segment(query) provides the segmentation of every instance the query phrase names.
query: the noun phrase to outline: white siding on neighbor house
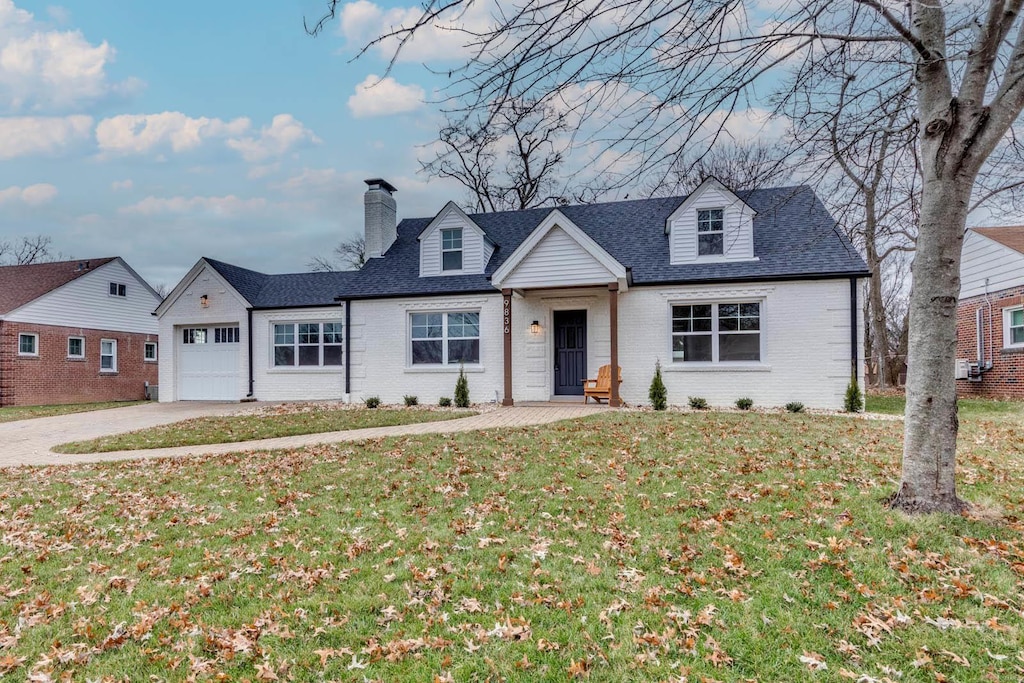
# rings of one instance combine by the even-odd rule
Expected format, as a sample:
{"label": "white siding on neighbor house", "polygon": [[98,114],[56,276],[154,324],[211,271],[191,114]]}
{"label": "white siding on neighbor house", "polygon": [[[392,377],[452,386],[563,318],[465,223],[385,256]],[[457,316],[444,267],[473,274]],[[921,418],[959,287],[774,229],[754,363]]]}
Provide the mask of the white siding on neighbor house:
{"label": "white siding on neighbor house", "polygon": [[452,397],[460,366],[413,366],[410,361],[410,313],[418,312],[480,311],[480,364],[466,366],[471,398],[474,402],[490,402],[503,393],[503,343],[501,294],[496,294],[360,301],[352,302],[351,326],[352,400],[357,403],[369,396],[379,396],[385,403],[400,403],[405,395],[416,395],[421,403],[435,404],[441,396]]}
{"label": "white siding on neighbor house", "polygon": [[997,242],[972,231],[968,231],[965,237],[962,253],[960,298],[964,299],[985,294],[985,280],[988,279],[988,292],[991,293],[1006,289],[1024,286],[1024,255]]}
{"label": "white siding on neighbor house", "polygon": [[[240,334],[240,351],[238,355],[238,373],[237,400],[244,398],[248,392],[247,355],[248,343],[246,302],[209,266],[204,266],[159,319],[160,358],[159,367],[160,402],[177,401],[176,382],[178,370],[178,360],[177,355],[182,327],[199,327],[238,326]],[[200,304],[200,297],[205,294],[209,297],[209,305],[204,309]]]}
{"label": "white siding on neighbor house", "polygon": [[[448,211],[420,241],[420,277],[448,275],[475,274],[483,273],[494,248],[487,243],[480,229],[466,220],[456,211]],[[463,268],[459,271],[441,271],[441,229],[463,228]]]}
{"label": "white siding on neighbor house", "polygon": [[600,284],[615,281],[615,276],[589,253],[572,237],[559,227],[554,226],[502,282],[502,286],[510,288],[531,287],[555,287]]}
{"label": "white siding on neighbor house", "polygon": [[268,311],[253,311],[253,342],[254,394],[257,399],[263,401],[315,400],[344,399],[344,366],[306,367],[274,367],[273,362],[273,327],[274,323],[333,322],[344,322],[344,307],[340,305],[320,308],[287,309]]}
{"label": "white siding on neighbor house", "polygon": [[[750,209],[742,202],[712,186],[704,187],[699,196],[691,200],[683,211],[671,221],[669,238],[670,244],[670,263],[675,264],[692,262],[746,260],[753,259],[753,215]],[[723,208],[724,229],[723,242],[724,256],[706,257],[697,257],[697,210]]]}
{"label": "white siding on neighbor house", "polygon": [[[685,406],[688,396],[703,397],[714,406],[731,406],[740,397],[750,397],[757,406],[779,406],[797,400],[812,408],[841,409],[851,370],[850,283],[845,280],[833,280],[751,283],[662,288],[634,287],[619,297],[619,357],[623,373],[622,396],[630,404],[645,404],[656,361],[661,362],[669,403]],[[710,367],[697,367],[671,362],[671,307],[673,303],[716,302],[724,300],[762,300],[761,325],[763,356],[760,363],[745,364],[741,369],[723,364]],[[863,312],[858,308],[858,359],[863,360]],[[858,373],[863,383],[863,362],[858,362]]]}
{"label": "white siding on neighbor house", "polygon": [[[4,316],[6,320],[57,326],[154,334],[158,331],[157,317],[151,315],[161,301],[119,261],[115,259],[19,308]],[[111,281],[126,285],[126,297],[118,297],[108,294]]]}

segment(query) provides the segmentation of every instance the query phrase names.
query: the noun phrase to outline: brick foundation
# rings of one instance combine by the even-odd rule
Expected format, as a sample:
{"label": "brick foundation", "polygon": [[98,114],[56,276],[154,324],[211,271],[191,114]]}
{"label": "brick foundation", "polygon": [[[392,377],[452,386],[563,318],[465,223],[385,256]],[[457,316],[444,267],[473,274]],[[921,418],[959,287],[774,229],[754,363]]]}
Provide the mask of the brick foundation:
{"label": "brick foundation", "polygon": [[[983,374],[981,381],[957,380],[958,395],[978,397],[1024,399],[1024,349],[1004,349],[1003,309],[1021,305],[1024,301],[1024,286],[989,294],[988,299],[991,306],[991,315],[984,318],[984,333],[992,338],[985,343],[986,358],[990,358],[993,365],[992,370]],[[986,308],[984,295],[960,300],[957,312],[957,358],[974,361],[978,359],[976,314],[979,308]]]}
{"label": "brick foundation", "polygon": [[[0,321],[0,406],[19,405],[42,405],[127,400],[140,400],[144,398],[144,383],[157,384],[157,363],[143,361],[144,342],[157,342],[157,335],[50,326]],[[117,340],[117,373],[100,372],[100,343],[103,338]],[[38,334],[38,357],[20,356],[18,346],[20,333]],[[85,337],[85,359],[67,358],[69,336]]]}

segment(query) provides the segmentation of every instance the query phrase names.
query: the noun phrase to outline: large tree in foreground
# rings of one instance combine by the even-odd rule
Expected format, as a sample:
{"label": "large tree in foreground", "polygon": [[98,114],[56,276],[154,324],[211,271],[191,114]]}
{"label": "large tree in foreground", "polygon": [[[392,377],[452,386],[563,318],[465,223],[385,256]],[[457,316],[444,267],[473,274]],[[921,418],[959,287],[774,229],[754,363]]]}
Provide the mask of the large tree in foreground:
{"label": "large tree in foreground", "polygon": [[[733,112],[783,81],[794,84],[780,99],[801,96],[801,84],[816,73],[817,65],[837,50],[886,47],[864,51],[866,60],[885,58],[878,66],[898,65],[901,79],[912,78],[919,133],[921,199],[910,308],[909,363],[902,481],[891,502],[894,507],[913,512],[962,510],[955,483],[955,456],[958,425],[954,379],[955,323],[962,238],[976,180],[995,149],[1002,144],[1024,108],[1024,26],[1020,14],[1023,0],[860,0],[848,3],[829,0],[799,0],[761,5],[739,0],[626,0],[616,3],[595,3],[590,0],[525,0],[512,6],[496,6],[491,25],[460,24],[460,16],[474,0],[427,0],[419,19],[386,33],[370,45],[391,46],[395,53],[441,22],[447,30],[462,31],[474,54],[454,76],[449,93],[469,114],[494,111],[505,101],[529,101],[573,111],[594,111],[594,104],[615,110],[600,142],[618,153],[610,158],[618,167],[634,161],[637,170],[669,169],[688,147],[713,140]],[[855,85],[861,89],[885,86],[890,69],[880,68]],[[331,17],[339,0],[330,0]]]}

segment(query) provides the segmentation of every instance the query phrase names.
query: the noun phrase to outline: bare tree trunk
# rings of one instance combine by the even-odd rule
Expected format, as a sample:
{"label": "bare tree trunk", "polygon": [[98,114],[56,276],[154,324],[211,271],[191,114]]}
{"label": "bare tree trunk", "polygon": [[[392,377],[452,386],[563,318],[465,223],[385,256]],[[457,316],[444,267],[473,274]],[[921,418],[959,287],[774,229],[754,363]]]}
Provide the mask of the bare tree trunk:
{"label": "bare tree trunk", "polygon": [[956,342],[956,310],[960,284],[959,270],[961,246],[973,179],[955,176],[951,179],[933,177],[925,178],[918,245],[912,267],[913,285],[910,300],[909,355],[902,478],[900,488],[889,501],[890,506],[911,513],[944,512],[961,513],[968,505],[956,495],[955,461],[958,420],[954,374]]}
{"label": "bare tree trunk", "polygon": [[865,199],[865,224],[864,237],[866,262],[871,272],[868,297],[870,310],[870,325],[872,341],[872,350],[877,358],[876,385],[883,388],[886,383],[886,373],[889,344],[886,323],[886,310],[882,292],[882,275],[881,262],[876,243],[877,237],[876,212],[874,188],[867,188]]}

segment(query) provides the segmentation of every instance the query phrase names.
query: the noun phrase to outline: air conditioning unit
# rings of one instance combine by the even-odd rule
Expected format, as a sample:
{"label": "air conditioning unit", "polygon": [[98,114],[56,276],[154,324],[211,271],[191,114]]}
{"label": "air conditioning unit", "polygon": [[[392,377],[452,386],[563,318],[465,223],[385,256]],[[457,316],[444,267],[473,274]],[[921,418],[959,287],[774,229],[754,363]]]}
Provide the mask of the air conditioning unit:
{"label": "air conditioning unit", "polygon": [[967,359],[957,359],[955,369],[955,379],[960,380],[965,380],[969,378],[970,372],[970,368],[971,362]]}

